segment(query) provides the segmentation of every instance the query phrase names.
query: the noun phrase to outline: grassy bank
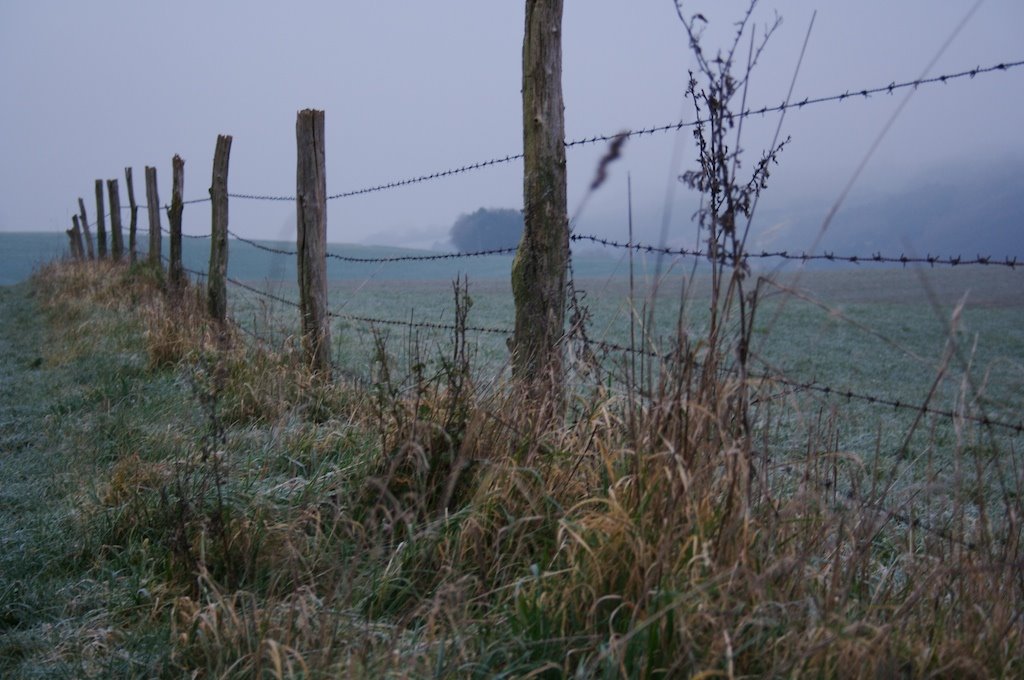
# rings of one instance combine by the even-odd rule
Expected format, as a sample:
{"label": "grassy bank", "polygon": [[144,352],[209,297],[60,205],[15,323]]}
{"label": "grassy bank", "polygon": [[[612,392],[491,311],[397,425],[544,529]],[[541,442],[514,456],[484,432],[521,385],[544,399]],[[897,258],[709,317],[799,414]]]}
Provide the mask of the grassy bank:
{"label": "grassy bank", "polygon": [[[387,351],[378,351],[373,384],[326,383],[306,373],[290,341],[256,346],[237,330],[209,328],[194,290],[172,299],[161,293],[159,277],[144,269],[64,264],[44,268],[28,286],[4,289],[2,458],[0,521],[0,674],[6,677],[664,677],[804,676],[823,677],[1016,677],[1024,670],[1021,468],[1013,451],[964,421],[951,439],[925,433],[914,463],[927,474],[907,485],[906,462],[875,456],[871,441],[854,450],[835,445],[844,421],[843,409],[808,411],[771,388],[722,374],[712,380],[685,361],[659,370],[646,393],[606,391],[597,384],[580,396],[566,425],[543,429],[521,417],[513,390],[497,385],[481,391],[458,351],[414,369],[408,383],[391,383]],[[749,438],[733,423],[734,404],[748,393],[755,436]],[[928,473],[929,450],[951,462]],[[785,447],[774,442],[779,427],[788,427]]]}

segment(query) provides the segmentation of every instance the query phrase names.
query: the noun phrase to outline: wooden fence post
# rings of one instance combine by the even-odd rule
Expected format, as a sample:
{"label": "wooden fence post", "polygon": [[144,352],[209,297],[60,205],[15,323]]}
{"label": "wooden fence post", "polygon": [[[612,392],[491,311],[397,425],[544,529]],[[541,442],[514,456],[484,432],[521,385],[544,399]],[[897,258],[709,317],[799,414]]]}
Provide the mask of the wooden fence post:
{"label": "wooden fence post", "polygon": [[211,186],[209,190],[212,208],[210,261],[208,271],[207,292],[208,310],[211,317],[222,324],[226,322],[227,304],[226,279],[228,255],[228,244],[227,240],[229,200],[228,193],[228,170],[232,137],[228,135],[219,135],[216,144],[213,165]]}
{"label": "wooden fence post", "polygon": [[78,255],[76,249],[76,242],[74,230],[74,226],[72,228],[65,231],[69,239],[69,249],[70,255],[72,259],[78,259]]}
{"label": "wooden fence post", "polygon": [[79,219],[77,215],[72,216],[73,225],[72,229],[67,231],[70,241],[72,256],[78,260],[85,260],[85,253]]}
{"label": "wooden fence post", "polygon": [[180,155],[175,155],[172,160],[172,194],[171,203],[167,210],[170,230],[170,260],[168,270],[168,279],[170,289],[175,292],[181,290],[184,283],[184,273],[182,261],[182,243],[181,226],[183,207],[184,162]]}
{"label": "wooden fence post", "polygon": [[126,183],[130,209],[129,238],[129,260],[130,264],[134,265],[137,258],[136,243],[137,234],[138,206],[135,199],[132,174],[132,167],[126,167],[125,170]]}
{"label": "wooden fence post", "polygon": [[561,82],[561,32],[563,0],[527,0],[522,75],[524,155],[524,233],[512,265],[512,285],[515,307],[515,326],[512,347],[512,376],[524,387],[530,403],[552,415],[560,414],[564,407],[562,343],[565,316],[566,276],[569,254],[563,100]]}
{"label": "wooden fence post", "polygon": [[104,192],[102,180],[98,179],[95,182],[95,192],[97,212],[96,228],[97,250],[97,255],[98,259],[104,259],[107,255],[107,243],[105,225]]}
{"label": "wooden fence post", "polygon": [[149,219],[149,241],[148,260],[150,265],[156,267],[162,267],[161,257],[162,245],[162,237],[160,219],[160,210],[157,186],[157,172],[155,167],[146,166],[145,171],[148,215]]}
{"label": "wooden fence post", "polygon": [[115,261],[119,261],[123,258],[124,248],[120,210],[119,188],[117,179],[109,179],[107,182],[108,196],[111,215],[111,229],[112,255]]}
{"label": "wooden fence post", "polygon": [[326,245],[326,194],[324,128],[324,111],[306,109],[298,113],[296,127],[297,153],[297,262],[303,344],[308,365],[325,378],[330,379],[330,329],[327,308]]}
{"label": "wooden fence post", "polygon": [[84,230],[84,239],[87,250],[89,260],[95,259],[94,247],[87,217],[87,214],[83,198],[79,197],[78,201],[80,212],[80,233],[79,238],[82,239],[82,233]]}

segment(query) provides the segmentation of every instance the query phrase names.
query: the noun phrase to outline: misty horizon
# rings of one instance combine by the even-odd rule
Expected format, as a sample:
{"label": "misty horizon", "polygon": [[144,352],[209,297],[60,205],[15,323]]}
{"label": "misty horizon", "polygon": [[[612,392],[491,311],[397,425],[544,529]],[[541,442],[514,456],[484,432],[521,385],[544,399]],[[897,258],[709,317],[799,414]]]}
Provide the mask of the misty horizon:
{"label": "misty horizon", "polygon": [[[7,192],[0,206],[0,231],[64,231],[82,196],[94,216],[93,179],[120,178],[124,206],[123,168],[133,166],[138,191],[144,165],[157,166],[162,201],[170,199],[170,157],[179,152],[185,159],[185,199],[205,198],[216,134],[234,135],[228,190],[233,193],[294,194],[294,114],[309,105],[326,110],[328,193],[341,193],[520,153],[520,55],[523,24],[519,2],[492,6],[465,1],[446,11],[421,7],[395,12],[385,3],[357,9],[313,2],[313,16],[269,3],[180,4],[175,10],[110,1],[100,12],[72,4],[55,13],[36,3],[15,1],[0,9],[3,55],[0,82],[16,104],[0,136],[6,151],[0,174]],[[1009,0],[989,0],[961,26],[970,3],[862,3],[855,8],[806,1],[759,5],[754,21],[763,29],[777,8],[783,20],[752,76],[747,108],[775,106],[784,101],[812,15],[817,10],[792,102],[917,79],[949,38],[951,44],[926,75],[932,76],[1021,59],[1017,27],[1024,24],[1024,8]],[[844,216],[892,208],[895,196],[912,195],[927,184],[956,185],[988,165],[1024,169],[1024,146],[1013,133],[1024,90],[1024,67],[918,88],[852,189],[823,246],[858,247],[857,226]],[[607,0],[567,6],[563,29],[567,140],[692,119],[682,94],[692,59],[672,3],[651,1],[624,9]],[[810,224],[820,223],[904,97],[900,92],[789,109],[781,132],[791,137],[755,215],[754,236],[787,234],[786,247],[811,247]],[[690,130],[631,138],[601,191],[583,201],[604,143],[575,147],[569,151],[569,209],[578,232],[622,239],[627,211],[626,176],[631,176],[637,237],[660,244],[663,215],[671,213],[666,244],[693,244],[695,199],[674,178],[696,164]],[[518,208],[522,201],[522,165],[515,161],[440,179],[328,202],[328,241],[444,249],[454,220],[480,208]],[[286,202],[231,200],[231,229],[251,239],[293,239],[294,206]],[[744,133],[745,168],[754,164],[779,123],[777,115],[749,117]],[[705,45],[727,44],[733,11],[707,3],[691,5],[709,18]],[[208,205],[185,206],[184,231],[201,235],[209,229]],[[158,23],[169,40],[152,41],[146,28]],[[980,206],[1004,200],[985,193],[972,197]],[[1012,224],[1002,224],[998,234],[1013,236]],[[71,48],[88,35],[88,49]]]}

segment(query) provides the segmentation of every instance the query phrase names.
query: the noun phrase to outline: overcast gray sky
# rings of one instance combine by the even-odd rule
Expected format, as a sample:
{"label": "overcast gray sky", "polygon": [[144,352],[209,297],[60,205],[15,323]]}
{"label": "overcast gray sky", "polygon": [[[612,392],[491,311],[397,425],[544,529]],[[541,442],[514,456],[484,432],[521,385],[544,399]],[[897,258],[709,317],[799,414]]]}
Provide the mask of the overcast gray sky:
{"label": "overcast gray sky", "polygon": [[[523,0],[341,1],[187,0],[142,3],[137,0],[0,0],[0,88],[4,101],[0,138],[0,231],[65,230],[81,195],[94,215],[93,179],[123,177],[124,166],[134,166],[138,192],[145,164],[159,167],[161,200],[169,200],[170,158],[177,152],[186,160],[186,198],[205,197],[217,133],[234,135],[228,189],[242,193],[294,194],[296,110],[317,107],[326,110],[328,191],[333,194],[521,151],[520,70]],[[750,103],[775,105],[783,101],[811,15],[819,11],[793,98],[798,100],[917,78],[973,4],[975,0],[862,0],[858,2],[763,0],[755,19],[762,27],[776,10],[784,19],[751,83]],[[567,138],[576,138],[692,118],[683,96],[688,69],[695,66],[671,0],[566,0],[563,43]],[[900,186],[901,182],[997,156],[1021,155],[1023,144],[1024,68],[919,90],[872,161],[857,190],[867,192]],[[521,206],[521,164],[514,163],[461,176],[329,203],[329,241],[423,246],[441,241],[457,215],[483,207]],[[771,204],[834,199],[903,95],[814,106],[787,114],[784,131],[793,137],[769,190]],[[642,232],[651,233],[671,178],[694,163],[690,134],[686,131],[631,140],[606,186],[580,216],[579,231],[621,235],[625,206],[625,175],[630,171]],[[1019,0],[986,0],[932,70],[933,75],[1024,58],[1024,4]],[[232,200],[231,228],[246,236],[289,239],[293,205]],[[686,12],[701,12],[711,21],[705,47],[726,41],[746,2],[686,2]],[[569,151],[570,209],[575,210],[603,148]],[[778,119],[750,124],[745,146],[753,163]],[[208,231],[209,205],[187,206],[184,229],[195,234]],[[681,167],[671,167],[674,145],[682,144]]]}

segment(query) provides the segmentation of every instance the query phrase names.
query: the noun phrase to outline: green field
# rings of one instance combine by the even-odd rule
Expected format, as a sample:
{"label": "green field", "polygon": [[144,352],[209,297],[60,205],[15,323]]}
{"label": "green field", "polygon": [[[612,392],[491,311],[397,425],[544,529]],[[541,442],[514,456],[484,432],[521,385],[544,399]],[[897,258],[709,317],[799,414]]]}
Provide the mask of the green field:
{"label": "green field", "polygon": [[[824,385],[913,404],[922,403],[934,382],[950,332],[953,311],[963,299],[953,336],[958,350],[931,405],[952,411],[962,396],[962,378],[970,374],[978,393],[970,395],[993,420],[1019,422],[1024,405],[1024,271],[993,268],[899,269],[862,269],[780,274],[778,286],[767,286],[755,326],[757,369],[801,382],[817,381]],[[449,262],[447,271],[435,278],[393,280],[380,273],[359,280],[332,283],[328,307],[338,315],[452,325],[454,314],[451,280],[461,272]],[[608,278],[582,277],[577,283],[592,317],[587,333],[613,372],[623,359],[622,353],[601,350],[600,342],[630,346],[630,312],[635,309],[634,334],[640,347],[645,310],[649,310],[648,283],[638,280],[631,306],[625,267],[606,262]],[[332,324],[338,364],[355,375],[368,379],[374,353],[370,337],[374,329],[387,334],[399,365],[409,364],[404,352],[412,332],[406,327],[339,318]],[[280,339],[296,334],[297,309],[231,286],[232,313],[239,322],[260,336]],[[483,328],[512,329],[513,321],[512,295],[506,279],[470,277],[469,289],[473,304],[467,324]],[[664,280],[654,308],[656,320],[649,349],[664,347],[675,331],[684,277],[674,275]],[[684,314],[688,333],[700,337],[707,323],[708,281],[699,274],[688,281]],[[507,367],[506,334],[472,333],[480,373],[490,375]],[[901,423],[915,416],[851,400],[842,410],[863,422],[870,436],[877,418]],[[451,331],[417,328],[414,332],[426,360],[443,356],[451,338]],[[295,286],[288,282],[257,280],[248,284],[289,300],[298,300]]]}

